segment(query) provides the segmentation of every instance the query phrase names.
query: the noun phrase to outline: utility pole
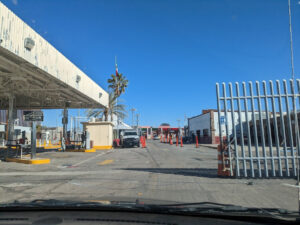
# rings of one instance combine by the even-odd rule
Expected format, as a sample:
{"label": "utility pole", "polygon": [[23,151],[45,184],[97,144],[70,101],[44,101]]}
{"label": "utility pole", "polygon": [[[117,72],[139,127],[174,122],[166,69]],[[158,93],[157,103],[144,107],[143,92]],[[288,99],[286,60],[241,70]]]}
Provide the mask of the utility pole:
{"label": "utility pole", "polygon": [[137,110],[135,108],[131,108],[130,110],[132,113],[132,128],[134,125],[134,112]]}
{"label": "utility pole", "polygon": [[138,136],[140,134],[139,130],[138,126],[139,128],[139,114],[136,114],[136,120],[137,128],[136,129],[138,133]]}
{"label": "utility pole", "polygon": [[297,116],[296,99],[297,98],[295,94],[295,83],[294,64],[293,45],[292,27],[291,8],[291,2],[292,1],[288,0],[289,20],[289,26],[290,40],[290,44],[291,64],[291,70],[292,84],[292,88],[294,93],[293,98],[293,104],[295,123],[295,127],[296,143],[296,147],[297,149],[296,154],[297,162],[296,160],[297,174],[297,184],[296,184],[298,187],[298,211],[300,211],[300,179],[299,175],[300,171],[299,164],[299,149],[300,151],[299,129],[297,120]]}

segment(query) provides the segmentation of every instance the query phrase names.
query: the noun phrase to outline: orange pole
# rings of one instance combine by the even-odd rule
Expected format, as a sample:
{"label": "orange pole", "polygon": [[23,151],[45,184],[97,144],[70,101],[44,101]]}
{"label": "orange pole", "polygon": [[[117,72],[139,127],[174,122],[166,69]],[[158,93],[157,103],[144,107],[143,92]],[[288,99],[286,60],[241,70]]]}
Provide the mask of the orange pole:
{"label": "orange pole", "polygon": [[196,136],[196,147],[197,149],[199,145],[198,142],[198,136]]}
{"label": "orange pole", "polygon": [[170,145],[173,145],[172,139],[172,135],[170,135]]}
{"label": "orange pole", "polygon": [[162,144],[162,134],[160,137],[160,141]]}
{"label": "orange pole", "polygon": [[176,146],[178,146],[178,136],[176,136]]}
{"label": "orange pole", "polygon": [[169,135],[167,135],[167,143],[169,143]]}
{"label": "orange pole", "polygon": [[183,147],[182,135],[181,138],[181,147]]}

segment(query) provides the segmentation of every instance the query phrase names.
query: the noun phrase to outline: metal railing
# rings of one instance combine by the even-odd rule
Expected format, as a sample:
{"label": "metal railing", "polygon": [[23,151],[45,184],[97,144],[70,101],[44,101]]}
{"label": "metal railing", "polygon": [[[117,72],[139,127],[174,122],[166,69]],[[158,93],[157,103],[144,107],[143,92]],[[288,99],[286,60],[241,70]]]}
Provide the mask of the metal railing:
{"label": "metal railing", "polygon": [[[265,82],[255,82],[255,90],[251,81],[247,86],[245,82],[242,82],[242,94],[240,94],[240,84],[236,81],[234,89],[232,83],[219,85],[219,83],[216,84],[218,115],[218,134],[220,138],[221,145],[226,145],[228,150],[228,156],[230,164],[230,172],[231,176],[244,177],[283,177],[297,176],[300,150],[299,145],[299,125],[300,109],[299,105],[300,101],[300,80],[290,80],[289,83],[285,80],[281,82],[277,80],[275,81],[276,90],[275,94],[273,81]],[[296,85],[297,91],[294,90]]]}

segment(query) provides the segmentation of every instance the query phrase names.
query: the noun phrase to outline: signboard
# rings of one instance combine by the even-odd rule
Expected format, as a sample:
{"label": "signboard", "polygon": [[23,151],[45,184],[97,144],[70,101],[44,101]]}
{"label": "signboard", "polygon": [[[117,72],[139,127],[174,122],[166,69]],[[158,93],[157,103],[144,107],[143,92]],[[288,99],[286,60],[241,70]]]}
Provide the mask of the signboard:
{"label": "signboard", "polygon": [[24,118],[24,120],[27,121],[43,121],[43,112],[41,111],[25,111],[23,112]]}
{"label": "signboard", "polygon": [[226,122],[225,116],[221,116],[220,119],[220,124],[225,124]]}

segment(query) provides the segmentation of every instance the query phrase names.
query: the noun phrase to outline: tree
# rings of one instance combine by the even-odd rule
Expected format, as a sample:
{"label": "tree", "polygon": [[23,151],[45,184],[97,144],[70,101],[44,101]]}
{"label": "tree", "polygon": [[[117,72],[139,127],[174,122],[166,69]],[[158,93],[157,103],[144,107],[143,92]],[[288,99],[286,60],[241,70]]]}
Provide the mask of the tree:
{"label": "tree", "polygon": [[113,91],[112,93],[109,93],[109,99],[108,106],[107,108],[91,109],[87,110],[87,117],[92,118],[90,117],[103,118],[104,116],[104,121],[108,121],[108,118],[110,114],[110,120],[113,121],[113,117],[114,113],[118,118],[124,119],[126,117],[126,113],[125,106],[124,104],[117,103],[117,99]]}
{"label": "tree", "polygon": [[108,79],[109,87],[110,88],[113,90],[114,94],[116,97],[117,98],[123,93],[124,93],[128,85],[128,81],[125,76],[124,77],[122,73],[116,73],[116,75],[114,74],[112,74],[110,79]]}

